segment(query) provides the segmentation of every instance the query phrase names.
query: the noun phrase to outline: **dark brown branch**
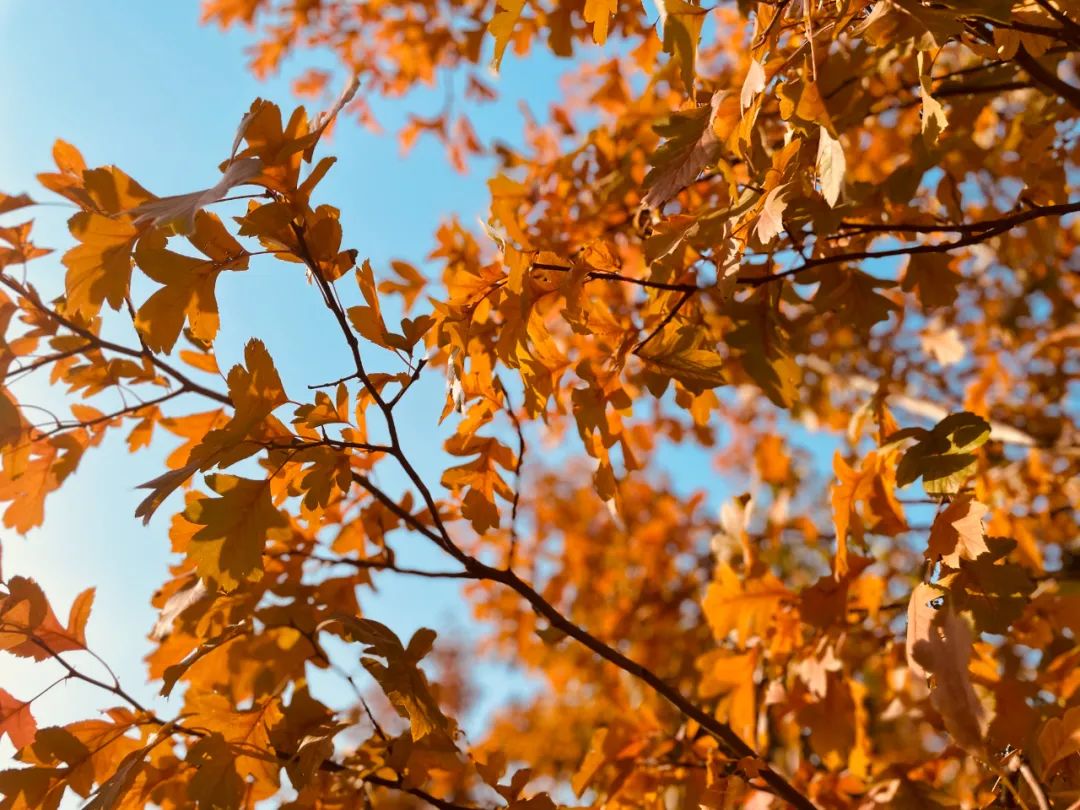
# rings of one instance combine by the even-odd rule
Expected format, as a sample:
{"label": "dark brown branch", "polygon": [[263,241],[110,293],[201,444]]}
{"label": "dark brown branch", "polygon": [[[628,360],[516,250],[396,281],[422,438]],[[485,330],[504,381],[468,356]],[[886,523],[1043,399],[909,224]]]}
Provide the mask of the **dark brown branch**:
{"label": "dark brown branch", "polygon": [[288,553],[298,555],[310,560],[327,565],[346,565],[361,570],[371,570],[386,571],[402,575],[436,579],[475,579],[475,576],[466,571],[433,571],[400,567],[385,561],[370,559],[356,559],[345,557],[326,557],[315,554],[302,553],[293,551]]}
{"label": "dark brown branch", "polygon": [[351,351],[358,379],[372,397],[382,413],[391,440],[391,454],[419,492],[439,530],[440,539],[436,541],[457,559],[465,556],[455,545],[445,527],[430,491],[403,451],[392,408],[367,374],[360,351],[358,340],[349,323],[346,315],[336,298],[332,285],[322,275],[321,269],[307,247],[303,229],[294,223],[293,230],[298,239],[299,251],[298,256],[308,267],[320,288],[325,304],[334,316]]}
{"label": "dark brown branch", "polygon": [[399,780],[390,780],[372,774],[360,777],[362,780],[368,783],[404,792],[422,800],[439,810],[479,810],[474,806],[461,805],[445,799],[441,799],[421,789],[406,786]]}
{"label": "dark brown branch", "polygon": [[93,344],[89,343],[83,346],[73,349],[46,356],[38,359],[28,365],[8,370],[5,378],[9,377],[16,374],[27,374],[45,365],[59,361],[83,352],[89,349],[93,348]]}
{"label": "dark brown branch", "polygon": [[427,358],[423,358],[418,361],[416,366],[413,370],[408,380],[394,396],[388,401],[388,407],[392,409],[417,380],[428,362]]}
{"label": "dark brown branch", "polygon": [[[585,275],[585,280],[611,280],[634,284],[646,288],[683,292],[696,291],[698,287],[692,284],[683,284],[660,282],[647,279],[639,279],[607,271],[590,271]],[[532,263],[531,269],[549,270],[559,272],[568,272],[573,268],[566,265],[559,265],[547,263]]]}
{"label": "dark brown branch", "polygon": [[945,253],[955,249],[979,243],[1006,232],[1019,225],[1040,218],[1063,215],[1080,211],[1080,201],[1052,206],[1039,206],[998,220],[994,226],[965,236],[957,240],[935,244],[924,244],[879,251],[863,251],[825,256],[810,259],[798,266],[781,272],[759,277],[749,277],[739,276],[739,282],[752,286],[756,286],[796,275],[818,267],[875,259],[931,253]]}
{"label": "dark brown branch", "polygon": [[1064,10],[1059,9],[1048,0],[1035,0],[1036,3],[1046,11],[1065,28],[1072,28],[1080,31],[1080,25],[1069,17]]}
{"label": "dark brown branch", "polygon": [[[684,696],[679,690],[639,663],[629,658],[568,619],[538,592],[511,570],[495,569],[453,547],[466,570],[476,578],[499,583],[513,590],[526,600],[537,614],[543,616],[554,627],[577,641],[598,656],[646,684],[687,718],[693,720],[719,740],[733,757],[757,757],[756,752],[740,738],[728,724],[722,722]],[[416,531],[445,548],[442,537],[400,506],[362,474],[354,473],[354,480]],[[765,766],[760,775],[774,794],[803,810],[814,810],[814,805],[777,772]]]}
{"label": "dark brown branch", "polygon": [[[715,737],[731,755],[738,758],[749,757],[757,758],[757,753],[738,736],[728,724],[720,722],[711,714],[687,698],[676,688],[662,679],[651,670],[622,654],[568,619],[527,583],[513,572],[496,569],[471,558],[466,564],[467,568],[488,580],[500,583],[512,589],[527,601],[536,613],[542,616],[555,628],[573,638],[598,656],[641,681],[673,706],[685,717],[694,721]],[[813,810],[814,805],[779,774],[767,766],[760,769],[760,776],[775,795],[803,810]]]}
{"label": "dark brown branch", "polygon": [[335,318],[351,352],[356,370],[355,375],[375,399],[381,408],[385,409],[385,403],[377,387],[373,385],[364,366],[357,337],[349,323],[347,315],[337,301],[333,287],[323,276],[321,268],[310,252],[306,242],[304,228],[294,223],[292,227],[298,241],[299,250],[298,256],[307,266],[322,294],[324,302]]}
{"label": "dark brown branch", "polygon": [[[854,233],[838,233],[837,237],[857,235],[861,233],[943,233],[953,232],[965,234],[961,239],[935,244],[921,244],[886,250],[843,253],[809,259],[799,266],[778,273],[762,276],[740,275],[737,280],[740,284],[753,287],[799,274],[817,267],[882,258],[929,253],[942,253],[981,242],[1006,232],[1029,221],[1080,212],[1080,201],[1048,206],[1036,206],[998,219],[977,223],[951,223],[936,225],[841,222],[841,228],[850,228]],[[644,287],[692,294],[705,288],[696,284],[659,282],[603,271],[592,271],[586,275],[586,279],[610,280]],[[531,268],[568,273],[572,268],[568,265],[534,263]]]}
{"label": "dark brown branch", "polygon": [[[45,642],[34,634],[22,630],[28,639],[40,648],[52,659],[61,665],[71,677],[109,692],[124,701],[137,711],[145,715],[153,722],[163,726],[169,724],[148,710],[116,682],[111,685],[101,680],[85,674],[66,661],[59,653],[55,651]],[[187,733],[191,732],[174,723],[177,728]]]}
{"label": "dark brown branch", "polygon": [[280,443],[269,442],[262,444],[269,449],[292,450],[310,449],[323,446],[335,449],[355,449],[367,452],[377,452],[392,454],[393,450],[390,446],[370,443],[339,440],[324,436],[321,441],[305,441],[296,437],[291,441]]}
{"label": "dark brown branch", "polygon": [[1074,46],[1078,44],[1075,27],[1063,26],[1057,28],[1016,20],[1007,23],[986,18],[975,18],[979,23],[989,24],[992,28],[1010,30],[1037,35],[1057,40]]}
{"label": "dark brown branch", "polygon": [[[642,665],[628,658],[569,620],[512,571],[492,568],[466,553],[453,541],[430,489],[408,459],[402,447],[392,408],[383,397],[366,372],[356,337],[330,283],[323,276],[320,268],[307,247],[303,228],[294,223],[293,228],[299,247],[298,257],[308,266],[352,353],[358,378],[381,410],[390,436],[391,453],[419,493],[433,524],[433,528],[425,525],[377,487],[366,475],[354,471],[352,479],[412,528],[432,541],[463,565],[466,571],[475,577],[500,583],[517,592],[554,626],[581,643],[596,654],[647,684],[688,718],[693,720],[714,735],[736,757],[757,757],[756,752],[741,739],[728,724],[722,723]],[[779,774],[766,766],[761,771],[761,775],[771,791],[802,810],[814,810],[814,805]],[[647,286],[688,291],[698,289],[694,284],[675,287],[654,282],[637,282]],[[633,280],[613,273],[593,272],[592,278],[611,278],[624,281]],[[552,266],[547,269],[568,270],[561,266]]]}
{"label": "dark brown branch", "polygon": [[[1051,93],[1061,98],[1075,109],[1080,110],[1080,89],[1062,80],[1052,71],[1046,67],[1021,44],[1018,48],[1014,57],[1015,62],[1027,72],[1033,80]],[[994,45],[993,33],[976,20],[967,20],[967,30],[974,36],[988,44]]]}
{"label": "dark brown branch", "polygon": [[58,423],[56,428],[41,433],[35,440],[43,439],[62,431],[80,428],[85,428],[106,422],[156,406],[183,394],[188,392],[186,388],[179,388],[161,396],[126,407],[112,413],[84,421],[65,423]]}

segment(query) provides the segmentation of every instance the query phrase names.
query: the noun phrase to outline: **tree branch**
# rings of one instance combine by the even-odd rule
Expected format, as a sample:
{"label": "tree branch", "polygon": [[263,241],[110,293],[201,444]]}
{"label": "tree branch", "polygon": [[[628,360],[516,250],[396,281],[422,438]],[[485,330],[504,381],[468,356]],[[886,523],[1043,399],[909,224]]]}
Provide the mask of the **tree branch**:
{"label": "tree branch", "polygon": [[[687,718],[693,720],[715,737],[731,755],[738,758],[758,756],[756,752],[740,738],[728,724],[719,721],[649,669],[619,652],[567,618],[538,592],[511,570],[496,569],[454,547],[461,556],[457,558],[474,578],[500,583],[517,593],[554,627],[580,643],[595,654],[644,683]],[[354,480],[416,531],[445,549],[443,538],[401,507],[362,474],[354,473]],[[771,791],[801,810],[814,810],[814,805],[777,772],[766,766],[759,773]]]}
{"label": "tree branch", "polygon": [[153,354],[116,344],[73,322],[46,306],[33,291],[9,277],[6,273],[0,272],[0,283],[26,299],[40,312],[69,330],[91,342],[94,346],[138,359],[147,359],[156,367],[167,374],[189,391],[200,394],[225,405],[232,406],[232,401],[228,396],[196,383],[170,364]]}
{"label": "tree branch", "polygon": [[738,276],[739,282],[755,287],[781,279],[791,277],[818,267],[875,259],[931,253],[945,253],[955,249],[979,243],[1008,231],[1020,224],[1045,217],[1059,216],[1080,211],[1080,201],[1052,206],[1040,206],[998,220],[994,226],[968,235],[954,241],[935,244],[924,244],[878,251],[861,251],[813,258],[796,267],[766,276],[752,277]]}

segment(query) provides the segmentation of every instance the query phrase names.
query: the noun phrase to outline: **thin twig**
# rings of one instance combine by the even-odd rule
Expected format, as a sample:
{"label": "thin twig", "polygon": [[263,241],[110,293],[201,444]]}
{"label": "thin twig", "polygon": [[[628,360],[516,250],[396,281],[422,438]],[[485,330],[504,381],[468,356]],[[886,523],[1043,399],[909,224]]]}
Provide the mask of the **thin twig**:
{"label": "thin twig", "polygon": [[344,382],[357,378],[356,372],[353,372],[338,379],[330,382],[312,385],[308,385],[307,388],[311,390],[334,387]]}
{"label": "thin twig", "polygon": [[77,324],[44,305],[35,293],[9,277],[6,273],[0,272],[0,283],[25,298],[40,312],[69,330],[93,343],[95,347],[108,350],[138,359],[147,358],[151,363],[190,391],[204,396],[225,405],[232,405],[232,401],[228,396],[201,385],[192,380],[156,355],[137,350],[112,342]]}
{"label": "thin twig", "polygon": [[694,289],[685,291],[676,303],[666,315],[648,335],[634,347],[633,354],[640,354],[641,350],[652,340],[675,318],[679,311],[699,289],[695,287]]}
{"label": "thin twig", "polygon": [[526,450],[526,444],[522,426],[509,398],[509,393],[501,379],[496,375],[496,381],[504,396],[505,410],[514,427],[518,440],[518,452],[514,470],[515,480],[514,494],[511,507],[510,530],[510,541],[507,558],[506,569],[512,569],[514,565],[519,538],[517,526],[517,521],[522,485],[522,471]]}

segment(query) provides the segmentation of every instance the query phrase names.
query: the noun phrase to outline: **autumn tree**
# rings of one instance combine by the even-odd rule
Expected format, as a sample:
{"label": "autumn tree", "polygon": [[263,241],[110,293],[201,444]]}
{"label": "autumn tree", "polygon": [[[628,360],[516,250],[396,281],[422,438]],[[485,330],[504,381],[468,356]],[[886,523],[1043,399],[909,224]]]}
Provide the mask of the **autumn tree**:
{"label": "autumn tree", "polygon": [[[52,255],[18,219],[44,192],[12,188],[0,199],[3,336],[0,430],[3,525],[21,534],[47,521],[49,497],[74,474],[93,474],[93,448],[116,430],[136,454],[153,444],[172,451],[136,513],[176,554],[161,590],[146,677],[170,697],[168,713],[138,701],[86,648],[92,593],[78,597],[62,622],[33,578],[5,572],[0,593],[1,648],[111,694],[107,715],[38,729],[28,687],[0,690],[0,727],[19,751],[0,779],[1,808],[54,808],[70,793],[96,807],[253,807],[269,798],[288,808],[448,808],[1073,807],[1080,790],[1080,593],[1078,405],[1080,6],[1075,0],[742,0],[700,4],[686,0],[368,0],[206,0],[207,23],[255,28],[252,70],[267,75],[303,48],[335,53],[341,70],[297,76],[318,114],[255,100],[222,150],[218,185],[160,198],[116,166],[90,167],[76,147],[59,140],[40,186],[72,206],[71,243]],[[497,160],[486,227],[437,222],[427,265],[372,266],[318,189],[348,137],[326,139],[336,118],[371,116],[370,99],[399,96],[453,73],[480,102],[499,93],[488,66],[510,73],[537,49],[566,58],[566,98],[528,126],[521,149],[481,141],[460,106],[406,124],[401,141],[437,137],[463,172],[478,155]],[[545,684],[532,698],[502,709],[484,737],[466,737],[457,718],[470,657],[425,629],[407,639],[359,613],[357,595],[389,571],[464,581],[462,610],[482,628],[484,646]],[[283,379],[257,335],[234,367],[218,371],[216,282],[257,262],[280,263],[324,303],[341,379]],[[307,684],[313,670],[341,667],[340,649],[367,672],[351,709],[333,712]],[[421,378],[444,377],[446,400],[429,404],[429,426],[402,425],[399,406]],[[45,376],[67,400],[68,413],[44,413],[20,393],[29,375]],[[413,433],[433,433],[446,430],[441,477],[419,472]],[[403,569],[396,556],[405,544],[431,544],[446,560],[440,571]],[[709,497],[733,482],[735,493],[717,512]]]}

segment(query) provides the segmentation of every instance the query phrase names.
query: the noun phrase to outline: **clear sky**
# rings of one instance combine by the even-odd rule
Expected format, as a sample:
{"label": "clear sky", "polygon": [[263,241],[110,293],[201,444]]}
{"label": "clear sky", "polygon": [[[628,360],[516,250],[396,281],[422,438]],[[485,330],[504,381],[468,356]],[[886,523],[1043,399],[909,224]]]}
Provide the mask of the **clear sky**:
{"label": "clear sky", "polygon": [[[51,145],[58,136],[78,146],[91,166],[114,163],[159,195],[187,192],[216,183],[218,162],[227,157],[239,119],[256,96],[272,99],[287,110],[296,105],[287,83],[304,65],[292,63],[284,76],[261,84],[244,66],[248,35],[199,25],[197,1],[97,3],[0,0],[0,110],[0,190],[51,199],[34,181],[35,172],[52,170]],[[146,683],[141,657],[150,649],[145,637],[156,616],[148,601],[170,564],[167,505],[145,529],[132,513],[144,494],[134,487],[160,473],[172,441],[157,442],[150,451],[131,457],[118,434],[86,457],[76,475],[48,502],[46,524],[24,539],[2,528],[3,575],[26,574],[39,580],[62,618],[77,592],[92,585],[98,589],[88,632],[89,645],[113,665],[125,687],[142,699],[153,700],[156,689]],[[430,272],[424,261],[439,221],[455,212],[468,223],[487,212],[486,168],[481,161],[464,177],[448,167],[441,145],[424,138],[404,160],[393,135],[408,110],[430,116],[443,103],[444,87],[397,104],[375,102],[374,111],[388,132],[378,137],[345,120],[338,126],[328,150],[340,159],[319,190],[321,200],[341,207],[346,243],[371,259],[378,275],[392,257],[408,260]],[[302,386],[348,374],[349,359],[319,300],[295,267],[267,259],[245,274],[225,274],[218,287],[223,316],[217,354],[223,369],[235,362],[248,335],[264,338],[294,399]],[[380,595],[362,598],[366,614],[385,622],[405,637],[420,625],[450,632],[467,632],[468,608],[458,599],[455,585],[380,575]],[[510,71],[508,57],[501,82],[505,99],[480,111],[473,121],[481,135],[516,142],[522,121],[519,99],[541,113],[558,91],[553,65],[539,57]],[[59,251],[30,265],[30,279],[49,295],[60,291],[64,270],[59,257],[71,243],[65,224],[71,210],[57,205],[7,215],[6,224],[34,216],[38,243]],[[413,456],[434,472],[432,429],[443,401],[443,383],[436,372],[404,400],[407,441],[413,441]],[[34,706],[40,725],[86,718],[93,709],[115,704],[111,695],[66,683]],[[48,682],[41,668],[0,655],[0,684],[23,699]],[[486,708],[526,685],[494,665],[480,668]],[[46,389],[43,380],[18,390],[24,402],[59,403],[60,393]],[[402,561],[436,567],[443,561],[433,558]],[[10,743],[3,741],[0,759],[10,758]],[[484,720],[482,710],[469,723],[474,729]]]}

